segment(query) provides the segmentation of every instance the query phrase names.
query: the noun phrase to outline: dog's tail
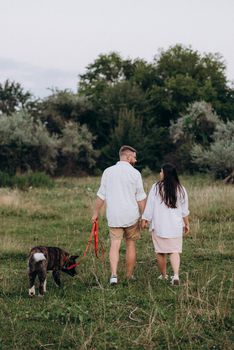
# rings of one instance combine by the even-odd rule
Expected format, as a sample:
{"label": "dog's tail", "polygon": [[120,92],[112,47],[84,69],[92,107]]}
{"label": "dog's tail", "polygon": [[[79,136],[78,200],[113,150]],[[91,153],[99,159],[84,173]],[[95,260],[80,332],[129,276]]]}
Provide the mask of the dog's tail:
{"label": "dog's tail", "polygon": [[44,254],[42,253],[34,253],[33,256],[33,258],[35,262],[39,262],[45,260],[46,260],[46,258]]}

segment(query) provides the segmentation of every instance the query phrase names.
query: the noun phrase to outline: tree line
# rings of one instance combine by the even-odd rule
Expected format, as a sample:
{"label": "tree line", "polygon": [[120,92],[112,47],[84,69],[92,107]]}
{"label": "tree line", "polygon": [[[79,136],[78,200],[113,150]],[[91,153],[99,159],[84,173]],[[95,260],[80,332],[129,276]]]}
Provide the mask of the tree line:
{"label": "tree line", "polygon": [[188,46],[176,45],[166,50],[161,50],[150,63],[142,59],[124,59],[118,53],[100,54],[95,61],[87,66],[85,72],[79,77],[77,93],[68,90],[52,90],[50,96],[43,99],[36,99],[18,83],[7,80],[0,85],[0,170],[13,174],[37,170],[56,175],[94,174],[117,161],[119,147],[123,144],[130,144],[138,150],[138,169],[158,170],[162,162],[171,161],[182,171],[192,172],[200,170],[210,171],[217,177],[225,178],[233,173],[234,158],[234,88],[228,81],[226,75],[226,67],[222,57],[217,54],[202,54]]}

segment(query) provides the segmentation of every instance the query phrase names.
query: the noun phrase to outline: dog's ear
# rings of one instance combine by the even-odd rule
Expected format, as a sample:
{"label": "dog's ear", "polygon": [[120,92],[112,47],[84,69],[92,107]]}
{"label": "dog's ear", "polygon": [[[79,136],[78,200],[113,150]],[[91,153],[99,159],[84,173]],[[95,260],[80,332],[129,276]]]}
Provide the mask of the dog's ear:
{"label": "dog's ear", "polygon": [[73,255],[69,257],[71,258],[69,259],[75,260],[80,256],[78,255]]}

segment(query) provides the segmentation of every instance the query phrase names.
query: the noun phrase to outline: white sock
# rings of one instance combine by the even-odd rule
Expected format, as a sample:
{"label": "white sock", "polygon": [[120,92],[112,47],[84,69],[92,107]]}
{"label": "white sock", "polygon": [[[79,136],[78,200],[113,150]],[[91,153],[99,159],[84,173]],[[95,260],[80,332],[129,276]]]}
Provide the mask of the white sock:
{"label": "white sock", "polygon": [[178,274],[174,274],[174,279],[179,279],[179,278]]}

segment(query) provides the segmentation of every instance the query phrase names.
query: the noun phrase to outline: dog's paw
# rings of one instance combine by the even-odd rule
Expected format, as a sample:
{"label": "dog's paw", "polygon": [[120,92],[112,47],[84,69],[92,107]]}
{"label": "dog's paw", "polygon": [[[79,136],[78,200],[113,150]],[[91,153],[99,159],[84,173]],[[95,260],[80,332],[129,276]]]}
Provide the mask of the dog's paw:
{"label": "dog's paw", "polygon": [[31,297],[35,296],[35,286],[33,286],[33,287],[29,289],[29,296]]}

